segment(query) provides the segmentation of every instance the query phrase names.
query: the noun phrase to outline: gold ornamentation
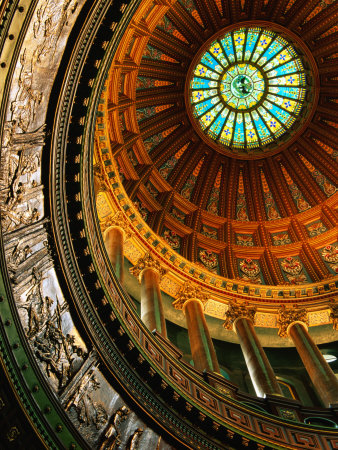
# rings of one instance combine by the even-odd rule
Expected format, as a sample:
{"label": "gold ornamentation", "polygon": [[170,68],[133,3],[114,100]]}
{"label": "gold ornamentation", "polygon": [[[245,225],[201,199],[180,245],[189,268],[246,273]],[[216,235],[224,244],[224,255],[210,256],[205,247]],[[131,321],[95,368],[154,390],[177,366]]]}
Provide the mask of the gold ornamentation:
{"label": "gold ornamentation", "polygon": [[239,263],[240,269],[244,274],[241,278],[242,280],[257,284],[261,284],[262,281],[259,275],[261,271],[258,263],[250,258],[242,259]]}
{"label": "gold ornamentation", "polygon": [[281,417],[286,418],[284,419],[296,421],[298,420],[298,418],[294,410],[290,410],[285,408],[279,408],[279,410]]}
{"label": "gold ornamentation", "polygon": [[153,258],[149,252],[148,252],[143,256],[145,257],[141,257],[133,267],[129,269],[130,273],[132,274],[140,280],[141,275],[143,271],[144,270],[148,268],[154,269],[159,274],[160,278],[161,279],[167,272],[167,270],[163,268],[158,260]]}
{"label": "gold ornamentation", "polygon": [[298,285],[307,282],[307,278],[305,274],[301,272],[303,272],[303,266],[300,261],[293,257],[285,257],[281,262],[281,266],[283,270],[287,275],[288,281],[292,284],[294,284]]}
{"label": "gold ornamentation", "polygon": [[338,246],[332,245],[328,245],[323,249],[322,253],[322,256],[325,262],[329,263],[328,264],[335,273],[338,273]]}
{"label": "gold ornamentation", "polygon": [[245,318],[252,321],[254,324],[255,320],[256,308],[254,307],[249,307],[243,304],[239,305],[232,303],[230,303],[227,311],[225,314],[226,319],[223,325],[225,328],[229,330],[233,330],[233,326],[236,320],[240,318]]}
{"label": "gold ornamentation", "polygon": [[134,233],[130,228],[129,222],[121,211],[118,211],[113,217],[109,217],[106,221],[101,224],[101,228],[102,232],[104,232],[111,227],[117,227],[122,228],[125,234],[125,240],[130,239],[133,235]]}
{"label": "gold ornamentation", "polygon": [[283,308],[279,310],[278,324],[279,324],[278,336],[283,337],[288,337],[288,330],[290,326],[295,322],[301,322],[308,326],[308,315],[306,309],[285,309]]}
{"label": "gold ornamentation", "polygon": [[15,426],[14,426],[10,428],[10,429],[7,433],[7,438],[9,442],[11,442],[15,441],[20,434],[20,433],[19,429]]}
{"label": "gold ornamentation", "polygon": [[192,299],[196,299],[202,302],[204,306],[208,300],[208,297],[202,290],[199,286],[194,285],[190,282],[186,282],[182,287],[178,293],[176,300],[172,303],[175,309],[183,309],[185,302]]}
{"label": "gold ornamentation", "polygon": [[330,313],[330,319],[332,320],[333,328],[334,330],[338,331],[338,303],[333,303],[335,304],[331,304],[330,307],[331,312]]}
{"label": "gold ornamentation", "polygon": [[99,192],[106,191],[107,189],[106,183],[105,182],[104,173],[100,164],[101,163],[97,163],[93,165],[93,172],[94,176],[97,180],[97,181],[99,188]]}

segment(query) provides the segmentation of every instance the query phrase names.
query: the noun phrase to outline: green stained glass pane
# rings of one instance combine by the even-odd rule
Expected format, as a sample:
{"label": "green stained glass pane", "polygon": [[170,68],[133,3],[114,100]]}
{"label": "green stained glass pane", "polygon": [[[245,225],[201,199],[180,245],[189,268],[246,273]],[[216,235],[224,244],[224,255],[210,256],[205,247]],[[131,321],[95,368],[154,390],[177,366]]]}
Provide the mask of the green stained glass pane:
{"label": "green stained glass pane", "polygon": [[302,108],[305,98],[306,77],[303,63],[292,44],[276,32],[261,28],[241,27],[225,34],[212,42],[210,46],[203,54],[194,68],[190,85],[190,99],[193,115],[204,133],[221,145],[242,149],[254,149],[269,144],[284,134],[295,122]]}

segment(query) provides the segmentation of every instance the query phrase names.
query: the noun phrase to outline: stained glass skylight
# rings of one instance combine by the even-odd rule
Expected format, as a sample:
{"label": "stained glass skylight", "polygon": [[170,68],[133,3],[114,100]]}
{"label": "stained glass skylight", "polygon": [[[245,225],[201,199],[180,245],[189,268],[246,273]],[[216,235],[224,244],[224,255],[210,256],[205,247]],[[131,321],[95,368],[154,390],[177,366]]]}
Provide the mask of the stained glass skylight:
{"label": "stained glass skylight", "polygon": [[303,63],[292,44],[276,32],[258,27],[243,27],[227,33],[212,42],[208,50],[204,52],[194,69],[190,85],[190,99],[193,115],[204,133],[212,139],[223,146],[246,150],[262,147],[275,141],[288,131],[297,119],[304,103],[306,88],[306,78]]}

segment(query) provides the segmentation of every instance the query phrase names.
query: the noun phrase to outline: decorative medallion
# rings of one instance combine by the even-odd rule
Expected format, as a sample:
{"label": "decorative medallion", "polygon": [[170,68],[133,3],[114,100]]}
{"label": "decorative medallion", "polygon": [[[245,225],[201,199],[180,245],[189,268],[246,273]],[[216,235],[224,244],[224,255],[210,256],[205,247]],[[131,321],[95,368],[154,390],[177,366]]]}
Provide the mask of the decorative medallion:
{"label": "decorative medallion", "polygon": [[260,273],[260,268],[257,262],[258,261],[255,261],[250,258],[246,258],[246,259],[240,261],[239,263],[240,269],[243,273],[244,275],[242,278],[243,280],[258,284],[259,284],[263,283],[259,275]]}
{"label": "decorative medallion", "polygon": [[302,284],[307,282],[307,278],[305,274],[301,272],[303,272],[303,267],[302,263],[298,260],[292,257],[285,257],[281,262],[281,266],[283,270],[287,275],[286,274],[288,281],[292,284]]}
{"label": "decorative medallion", "polygon": [[274,246],[284,245],[292,243],[292,241],[287,231],[284,232],[274,233],[271,234],[272,242]]}
{"label": "decorative medallion", "polygon": [[304,105],[307,82],[302,58],[292,43],[279,33],[262,27],[242,27],[225,33],[214,40],[195,63],[189,84],[189,96],[193,116],[198,126],[209,139],[221,146],[244,151],[261,148],[269,144],[275,143],[282,135],[284,140],[290,129],[300,117],[300,112]]}
{"label": "decorative medallion", "polygon": [[331,245],[327,245],[323,250],[322,252],[322,256],[325,262],[329,263],[328,264],[335,273],[338,273],[338,246]]}
{"label": "decorative medallion", "polygon": [[317,236],[327,231],[327,228],[320,219],[316,221],[311,223],[307,225],[306,226],[309,236],[312,237]]}
{"label": "decorative medallion", "polygon": [[213,271],[217,268],[218,264],[218,259],[217,254],[211,251],[203,249],[202,248],[199,252],[199,258],[203,264],[208,270]]}
{"label": "decorative medallion", "polygon": [[173,231],[168,229],[165,229],[163,233],[163,236],[166,242],[170,245],[172,249],[179,251],[181,242],[180,236],[176,234],[177,233]]}

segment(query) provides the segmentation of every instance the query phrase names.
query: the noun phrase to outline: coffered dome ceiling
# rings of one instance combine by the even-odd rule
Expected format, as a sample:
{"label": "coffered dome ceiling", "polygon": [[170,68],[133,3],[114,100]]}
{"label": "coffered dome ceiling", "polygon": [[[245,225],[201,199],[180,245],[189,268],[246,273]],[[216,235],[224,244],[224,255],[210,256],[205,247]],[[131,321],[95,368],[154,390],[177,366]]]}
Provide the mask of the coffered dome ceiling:
{"label": "coffered dome ceiling", "polygon": [[[160,249],[162,256],[168,252],[172,261],[178,258],[185,271],[192,275],[196,269],[202,280],[212,276],[262,285],[290,287],[292,297],[295,284],[314,293],[334,288],[333,278],[337,272],[336,188],[338,120],[337,61],[331,49],[336,45],[336,20],[329,13],[328,2],[319,2],[314,10],[301,1],[289,2],[261,1],[241,9],[236,2],[178,0],[170,6],[156,7],[151,3],[143,8],[123,37],[111,68],[102,102],[106,102],[106,115],[98,126],[108,137],[110,150],[102,150],[101,159],[108,177],[112,175],[111,157],[119,173],[116,179],[124,185],[116,194],[129,197],[128,206],[148,224],[159,241],[167,244],[166,250]],[[318,291],[317,284],[324,281],[328,283]]]}
{"label": "coffered dome ceiling", "polygon": [[[7,0],[0,9],[2,54],[0,78],[3,82],[0,105],[2,121],[1,181],[1,210],[0,357],[1,363],[0,410],[5,422],[0,440],[7,446],[38,448],[33,441],[51,448],[101,448],[105,446],[170,448],[171,443],[177,448],[275,448],[334,447],[334,408],[322,408],[312,395],[311,381],[300,361],[293,367],[295,352],[292,339],[286,336],[287,316],[302,322],[326,356],[334,359],[337,323],[337,197],[336,188],[338,72],[338,2],[310,0],[194,0],[129,0],[84,0]],[[254,398],[246,365],[237,344],[219,341],[239,341],[234,331],[234,308],[248,310],[261,344],[268,347],[280,376],[294,374],[300,383],[302,404],[279,397]],[[187,297],[203,300],[206,336],[210,334],[229,380],[217,373],[201,371],[190,364],[192,353],[185,324],[179,292],[183,284],[188,288]],[[143,295],[136,278],[124,270],[124,281],[118,270],[129,268],[138,277],[146,262],[155,270],[153,287],[163,302],[169,340],[144,322],[135,302]],[[108,235],[118,235],[119,252],[110,251]],[[302,396],[304,380],[309,380],[309,398]],[[120,258],[113,271],[113,253]]]}

